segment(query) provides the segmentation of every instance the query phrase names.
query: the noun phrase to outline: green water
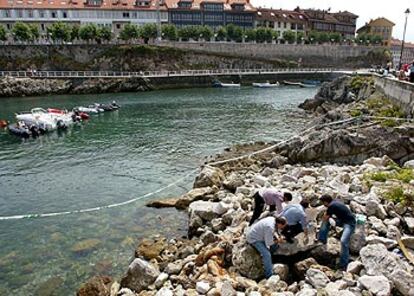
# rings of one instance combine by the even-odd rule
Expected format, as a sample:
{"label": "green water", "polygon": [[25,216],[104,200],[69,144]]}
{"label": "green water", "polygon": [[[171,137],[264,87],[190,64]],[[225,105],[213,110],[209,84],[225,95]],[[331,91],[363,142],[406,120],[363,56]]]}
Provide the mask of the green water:
{"label": "green water", "polygon": [[[219,152],[232,144],[261,140],[284,139],[303,129],[308,119],[296,106],[305,99],[313,96],[317,90],[282,87],[277,89],[256,89],[247,87],[240,89],[197,89],[117,94],[0,99],[0,119],[12,120],[14,112],[40,107],[68,108],[78,105],[88,105],[94,102],[109,102],[115,99],[123,107],[118,111],[94,116],[87,122],[64,133],[52,133],[37,139],[22,140],[0,130],[0,216],[68,211],[111,204],[128,200],[158,189],[176,180],[201,164],[206,156]],[[73,295],[80,284],[93,275],[106,274],[118,277],[126,270],[138,239],[158,233],[171,237],[186,235],[186,213],[170,209],[160,210],[145,208],[144,204],[150,199],[179,196],[191,187],[194,176],[190,176],[183,182],[165,191],[125,206],[90,213],[76,214],[48,218],[0,221],[0,295]],[[94,247],[81,253],[73,252],[74,244],[86,239],[94,239]]]}

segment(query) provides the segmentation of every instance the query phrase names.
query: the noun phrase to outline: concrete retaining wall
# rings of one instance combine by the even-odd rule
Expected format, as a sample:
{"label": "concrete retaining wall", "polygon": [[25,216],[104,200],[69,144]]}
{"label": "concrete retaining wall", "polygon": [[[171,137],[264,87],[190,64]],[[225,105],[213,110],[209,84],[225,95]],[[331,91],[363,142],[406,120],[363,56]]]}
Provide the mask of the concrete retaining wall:
{"label": "concrete retaining wall", "polygon": [[377,88],[378,88],[387,96],[403,109],[408,115],[414,116],[414,84],[406,82],[382,77],[374,76],[375,84]]}
{"label": "concrete retaining wall", "polygon": [[371,51],[375,49],[381,49],[381,47],[355,46],[339,45],[305,45],[283,44],[266,44],[244,43],[208,42],[162,42],[161,46],[173,47],[183,49],[190,49],[207,53],[214,53],[236,55],[241,57],[250,58],[252,57],[272,60],[273,59],[289,59],[296,62],[301,59],[302,63],[312,65],[314,64],[335,66],[336,65],[342,65],[349,59],[366,56]]}

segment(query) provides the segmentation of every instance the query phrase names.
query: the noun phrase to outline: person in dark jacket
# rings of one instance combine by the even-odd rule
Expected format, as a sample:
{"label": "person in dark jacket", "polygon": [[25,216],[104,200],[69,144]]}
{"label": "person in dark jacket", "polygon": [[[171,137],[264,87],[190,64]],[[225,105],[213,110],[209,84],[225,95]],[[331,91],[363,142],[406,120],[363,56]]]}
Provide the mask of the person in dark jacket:
{"label": "person in dark jacket", "polygon": [[318,240],[324,244],[327,244],[328,235],[330,228],[330,222],[332,217],[338,226],[343,227],[343,232],[341,238],[341,250],[339,266],[341,270],[346,270],[349,260],[349,246],[351,237],[355,230],[356,224],[356,220],[354,215],[346,205],[342,202],[338,200],[334,200],[330,195],[322,195],[320,199],[321,203],[328,208],[323,218],[323,221],[320,230]]}

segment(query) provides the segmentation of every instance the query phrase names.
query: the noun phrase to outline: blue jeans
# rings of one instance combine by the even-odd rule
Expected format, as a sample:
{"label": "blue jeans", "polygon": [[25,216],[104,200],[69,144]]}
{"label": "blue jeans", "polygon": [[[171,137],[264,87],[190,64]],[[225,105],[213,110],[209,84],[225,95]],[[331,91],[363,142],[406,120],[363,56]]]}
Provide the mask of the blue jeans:
{"label": "blue jeans", "polygon": [[[346,269],[347,266],[349,261],[349,245],[351,237],[355,230],[355,225],[349,224],[343,224],[343,232],[341,238],[341,250],[339,266],[342,269]],[[319,233],[319,235],[318,240],[325,244],[327,243],[328,235],[330,229],[330,225],[328,221],[324,221],[321,226]],[[340,226],[340,224],[337,225]]]}
{"label": "blue jeans", "polygon": [[277,245],[275,244],[270,247],[270,250],[267,248],[264,241],[258,241],[252,244],[257,251],[258,251],[262,259],[263,264],[264,268],[264,273],[266,278],[270,278],[273,274],[272,269],[273,266],[271,253],[272,253],[277,250]]}

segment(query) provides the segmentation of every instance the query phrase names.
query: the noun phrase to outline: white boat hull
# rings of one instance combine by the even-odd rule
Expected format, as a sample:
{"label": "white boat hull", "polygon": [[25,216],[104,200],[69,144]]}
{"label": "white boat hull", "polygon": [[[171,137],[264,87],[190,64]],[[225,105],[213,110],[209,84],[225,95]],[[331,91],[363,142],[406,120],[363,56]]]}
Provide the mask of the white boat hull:
{"label": "white boat hull", "polygon": [[262,88],[272,88],[279,87],[279,84],[278,83],[274,84],[266,83],[253,83],[253,85],[252,83],[253,87]]}

